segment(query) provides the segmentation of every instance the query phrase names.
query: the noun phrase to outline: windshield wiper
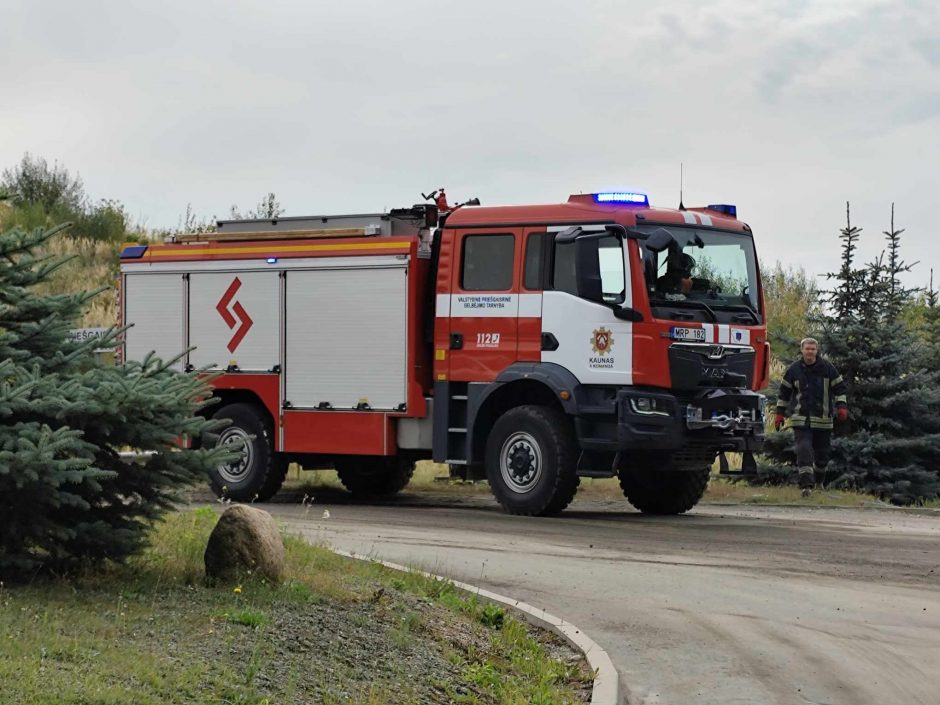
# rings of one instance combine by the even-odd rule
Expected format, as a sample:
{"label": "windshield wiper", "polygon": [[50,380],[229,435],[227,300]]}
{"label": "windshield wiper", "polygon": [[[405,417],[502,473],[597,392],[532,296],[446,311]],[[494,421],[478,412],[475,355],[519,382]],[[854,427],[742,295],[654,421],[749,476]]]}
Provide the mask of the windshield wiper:
{"label": "windshield wiper", "polygon": [[697,308],[705,311],[713,322],[717,322],[718,318],[713,309],[707,304],[703,302],[694,300],[676,301],[666,299],[664,300],[655,300],[651,302],[652,305],[657,306],[664,305],[672,307],[688,307]]}
{"label": "windshield wiper", "polygon": [[760,324],[760,318],[756,310],[746,303],[742,304],[716,304],[715,307],[721,310],[732,310],[742,311],[748,313],[756,324]]}

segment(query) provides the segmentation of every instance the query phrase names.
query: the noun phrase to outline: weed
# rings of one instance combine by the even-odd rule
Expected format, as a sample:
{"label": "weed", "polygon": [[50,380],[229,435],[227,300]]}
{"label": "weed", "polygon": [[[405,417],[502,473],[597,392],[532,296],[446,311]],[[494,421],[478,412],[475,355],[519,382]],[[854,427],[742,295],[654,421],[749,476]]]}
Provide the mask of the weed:
{"label": "weed", "polygon": [[483,625],[493,629],[502,629],[506,615],[505,609],[495,604],[488,604],[483,606],[480,612],[479,619]]}
{"label": "weed", "polygon": [[499,689],[502,679],[502,675],[492,663],[486,662],[481,663],[472,663],[468,665],[464,672],[464,676],[468,682],[477,686],[482,689],[495,693]]}
{"label": "weed", "polygon": [[231,611],[233,612],[216,613],[215,617],[223,619],[231,623],[258,629],[267,625],[270,620],[261,610],[247,608]]}

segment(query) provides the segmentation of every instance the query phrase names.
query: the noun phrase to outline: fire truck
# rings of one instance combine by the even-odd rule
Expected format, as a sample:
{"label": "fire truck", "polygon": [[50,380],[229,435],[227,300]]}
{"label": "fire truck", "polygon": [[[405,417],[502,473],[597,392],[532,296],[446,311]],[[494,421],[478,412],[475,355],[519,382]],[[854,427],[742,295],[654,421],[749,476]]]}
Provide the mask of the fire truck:
{"label": "fire truck", "polygon": [[426,197],[429,202],[382,213],[219,221],[215,232],[182,236],[161,244],[127,245],[121,255],[120,311],[125,358],[177,357],[180,371],[211,372],[215,401],[203,413],[231,421],[219,434],[194,443],[242,443],[240,459],[214,469],[209,482],[217,493],[241,501],[264,501],[279,490],[291,461],[307,467],[333,466],[346,489],[360,496],[392,494],[406,486],[418,461],[431,458],[465,480],[487,480],[497,501],[512,514],[549,515],[562,511],[574,497],[581,477],[618,477],[627,500],[644,513],[674,514],[689,510],[703,496],[716,455],[727,451],[753,453],[763,441],[764,396],[770,357],[759,269],[751,227],[737,219],[734,205],[671,209],[651,207],[645,194],[620,192],[577,194],[560,204],[483,207],[476,200],[450,207],[442,189]]}

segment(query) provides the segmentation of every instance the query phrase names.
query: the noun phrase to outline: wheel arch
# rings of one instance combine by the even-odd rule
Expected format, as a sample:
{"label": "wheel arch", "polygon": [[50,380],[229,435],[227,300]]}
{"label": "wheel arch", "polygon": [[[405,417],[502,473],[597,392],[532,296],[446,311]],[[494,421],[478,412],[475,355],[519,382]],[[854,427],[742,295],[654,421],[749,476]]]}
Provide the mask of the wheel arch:
{"label": "wheel arch", "polygon": [[[535,404],[554,408],[570,416],[576,414],[580,384],[571,372],[561,366],[550,363],[514,364],[501,373],[493,384],[479,385],[480,391],[472,397],[470,412],[472,435],[472,462],[482,462],[485,455],[486,441],[497,419],[505,412],[515,407],[527,404]],[[568,399],[563,398],[562,392],[567,392]]]}
{"label": "wheel arch", "polygon": [[272,430],[273,451],[280,451],[276,420],[260,395],[250,389],[213,389],[213,394],[209,401],[198,410],[197,414],[206,418],[210,418],[220,409],[230,404],[241,403],[250,405],[256,408],[261,416],[269,423]]}

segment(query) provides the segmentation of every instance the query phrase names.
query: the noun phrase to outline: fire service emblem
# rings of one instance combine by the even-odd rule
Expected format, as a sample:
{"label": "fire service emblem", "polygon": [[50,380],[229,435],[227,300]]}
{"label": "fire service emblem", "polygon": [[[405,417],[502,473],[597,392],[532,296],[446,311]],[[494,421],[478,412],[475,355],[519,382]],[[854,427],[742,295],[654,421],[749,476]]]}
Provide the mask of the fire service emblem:
{"label": "fire service emblem", "polygon": [[234,330],[238,326],[227,346],[229,352],[233,353],[253,325],[253,321],[240,302],[235,301],[232,307],[232,311],[229,311],[229,306],[232,302],[241,285],[240,279],[235,277],[226,291],[216,305],[216,309],[229,328]]}
{"label": "fire service emblem", "polygon": [[594,352],[600,355],[607,355],[611,350],[614,343],[612,332],[608,329],[601,327],[593,331],[593,335],[591,341],[592,347]]}

